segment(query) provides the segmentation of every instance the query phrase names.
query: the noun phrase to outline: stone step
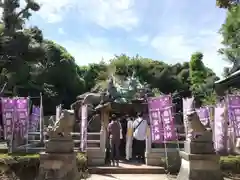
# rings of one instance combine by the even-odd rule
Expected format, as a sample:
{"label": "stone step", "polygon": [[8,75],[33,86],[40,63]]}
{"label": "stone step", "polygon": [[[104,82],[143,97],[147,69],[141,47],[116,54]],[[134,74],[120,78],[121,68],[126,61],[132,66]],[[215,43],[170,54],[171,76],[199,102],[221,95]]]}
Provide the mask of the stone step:
{"label": "stone step", "polygon": [[134,179],[141,180],[175,180],[175,178],[174,177],[170,177],[165,174],[93,174],[87,179],[90,180],[136,180]]}
{"label": "stone step", "polygon": [[119,167],[107,166],[93,167],[89,167],[89,173],[92,174],[164,174],[165,172],[164,168],[163,167],[155,166],[149,166],[142,164],[133,164],[121,163],[120,162]]}

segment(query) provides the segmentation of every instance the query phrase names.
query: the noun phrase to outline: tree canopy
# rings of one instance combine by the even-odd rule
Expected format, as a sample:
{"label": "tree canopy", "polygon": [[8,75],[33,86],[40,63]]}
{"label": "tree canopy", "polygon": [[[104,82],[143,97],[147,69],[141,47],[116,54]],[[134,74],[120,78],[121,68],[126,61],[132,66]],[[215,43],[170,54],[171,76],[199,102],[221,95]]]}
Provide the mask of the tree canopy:
{"label": "tree canopy", "polygon": [[[174,97],[186,97],[194,94],[198,94],[202,101],[208,103],[209,95],[213,90],[213,84],[218,78],[214,72],[203,64],[202,59],[204,55],[199,52],[193,53],[191,59],[186,59],[186,62],[174,64],[167,64],[168,59],[163,61],[142,57],[138,55],[130,57],[125,54],[116,55],[109,63],[99,60],[99,63],[90,64],[86,66],[78,66],[73,56],[69,54],[65,48],[55,42],[44,38],[41,30],[37,27],[26,28],[25,23],[30,18],[33,11],[38,11],[40,6],[32,0],[27,0],[26,7],[20,8],[19,0],[10,0],[0,3],[3,10],[3,14],[0,26],[0,83],[2,87],[6,85],[4,96],[38,96],[41,91],[43,93],[44,109],[46,114],[50,114],[55,113],[55,106],[61,103],[67,108],[74,102],[77,95],[91,91],[98,91],[106,81],[110,73],[114,73],[115,76],[120,76],[124,78],[131,76],[134,71],[141,82],[147,82],[156,93],[160,92],[167,94],[171,93]],[[231,38],[230,35],[226,35],[226,41],[229,42],[227,38]],[[36,99],[34,103],[38,103]]]}
{"label": "tree canopy", "polygon": [[233,64],[233,68],[231,69],[225,69],[225,74],[228,75],[240,69],[240,5],[236,5],[238,6],[233,6],[228,10],[226,19],[220,30],[220,34],[222,35],[223,39],[222,43],[224,46],[224,48],[220,49],[219,52],[224,55],[226,60]]}
{"label": "tree canopy", "polygon": [[239,4],[240,2],[240,0],[216,0],[216,5],[221,8],[231,8],[231,7]]}

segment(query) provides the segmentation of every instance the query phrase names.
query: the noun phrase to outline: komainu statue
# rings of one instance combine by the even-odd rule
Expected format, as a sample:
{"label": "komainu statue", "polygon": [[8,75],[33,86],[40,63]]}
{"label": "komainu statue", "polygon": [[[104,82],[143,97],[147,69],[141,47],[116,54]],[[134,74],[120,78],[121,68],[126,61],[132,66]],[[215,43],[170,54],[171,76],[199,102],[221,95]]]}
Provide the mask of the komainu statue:
{"label": "komainu statue", "polygon": [[64,109],[59,119],[54,122],[53,126],[49,126],[47,129],[47,133],[50,139],[54,138],[67,137],[71,137],[71,132],[73,131],[74,123],[75,125],[74,111],[70,110],[68,110]]}
{"label": "komainu statue", "polygon": [[212,139],[212,130],[207,128],[202,124],[196,111],[195,110],[195,109],[190,110],[192,111],[187,112],[186,124],[187,138],[186,136],[187,141],[211,141]]}

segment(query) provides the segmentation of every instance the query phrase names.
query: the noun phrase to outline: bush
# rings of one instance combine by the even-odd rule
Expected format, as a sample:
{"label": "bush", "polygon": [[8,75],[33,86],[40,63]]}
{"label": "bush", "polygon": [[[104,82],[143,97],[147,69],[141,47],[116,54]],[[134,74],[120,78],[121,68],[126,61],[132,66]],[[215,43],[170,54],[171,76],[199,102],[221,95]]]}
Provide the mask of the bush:
{"label": "bush", "polygon": [[220,165],[222,170],[228,172],[235,173],[239,173],[240,171],[240,156],[222,156],[220,160]]}
{"label": "bush", "polygon": [[[240,171],[240,156],[222,156],[220,159],[220,167],[224,174],[230,174],[239,173]],[[171,174],[175,174],[179,172],[181,164],[180,159],[180,157],[175,154],[174,155],[170,155],[168,158],[168,165],[166,162],[166,158],[162,158],[161,161],[164,162],[165,166],[165,170],[169,173]]]}
{"label": "bush", "polygon": [[77,158],[77,162],[78,170],[81,174],[82,177],[80,177],[86,179],[88,176],[89,175],[87,167],[87,159],[86,154],[80,153],[78,153]]}
{"label": "bush", "polygon": [[[3,176],[6,180],[8,179],[31,180],[36,178],[38,174],[39,166],[39,155],[37,154],[18,155],[14,154],[10,155],[6,154],[0,154],[0,170],[1,174],[0,175],[0,180]],[[79,153],[77,155],[77,163],[78,169],[81,174],[82,178],[86,178],[88,174],[87,169],[87,160],[85,154]]]}

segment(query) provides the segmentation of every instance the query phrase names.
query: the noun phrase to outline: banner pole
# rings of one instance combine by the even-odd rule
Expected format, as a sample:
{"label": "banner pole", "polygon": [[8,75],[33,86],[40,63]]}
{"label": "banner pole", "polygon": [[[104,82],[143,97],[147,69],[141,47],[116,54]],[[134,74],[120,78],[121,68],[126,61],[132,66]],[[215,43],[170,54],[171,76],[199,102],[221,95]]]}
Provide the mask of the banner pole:
{"label": "banner pole", "polygon": [[43,136],[44,138],[43,131],[43,106],[42,97],[42,93],[40,93],[40,142],[43,143],[44,143],[44,141]]}

